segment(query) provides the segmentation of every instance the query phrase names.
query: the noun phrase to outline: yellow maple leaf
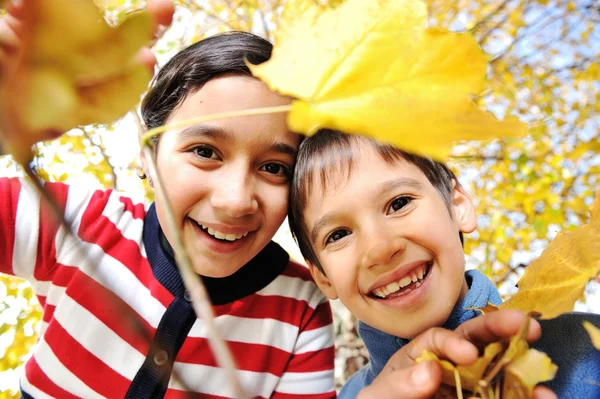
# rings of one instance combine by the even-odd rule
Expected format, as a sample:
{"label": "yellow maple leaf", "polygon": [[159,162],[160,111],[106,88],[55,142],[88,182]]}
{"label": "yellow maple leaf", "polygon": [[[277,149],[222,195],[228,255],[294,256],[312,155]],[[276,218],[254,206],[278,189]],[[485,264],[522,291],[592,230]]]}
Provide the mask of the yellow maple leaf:
{"label": "yellow maple leaf", "polygon": [[591,218],[590,223],[580,227],[576,231],[559,233],[538,258],[527,267],[523,276],[518,283],[519,291],[500,306],[500,308],[517,309],[526,312],[540,312],[543,318],[552,318],[566,312],[572,311],[576,301],[583,297],[584,289],[588,282],[600,273],[600,188],[591,207]]}
{"label": "yellow maple leaf", "polygon": [[592,344],[596,349],[600,350],[600,328],[599,328],[595,326],[591,323],[587,321],[584,321],[583,324],[584,327],[588,333],[592,342]]}
{"label": "yellow maple leaf", "polygon": [[474,310],[479,311],[484,315],[488,313],[491,313],[496,311],[499,310],[498,306],[495,305],[490,302],[488,302],[488,303],[485,307],[481,308],[474,308],[476,307],[470,308],[466,308],[469,310]]}
{"label": "yellow maple leaf", "polygon": [[134,60],[134,56],[147,42],[151,36],[153,22],[147,11],[137,12],[117,27],[110,27],[104,20],[99,10],[91,0],[72,1],[66,0],[29,0],[24,3],[22,50],[8,65],[0,86],[0,111],[3,116],[2,129],[7,146],[20,162],[28,159],[32,143],[58,135],[50,132],[63,132],[81,125],[112,122],[122,116],[138,102],[140,96],[147,87],[151,74],[147,67]]}
{"label": "yellow maple leaf", "polygon": [[476,107],[470,97],[484,89],[487,58],[472,35],[426,29],[426,7],[422,2],[413,0],[349,0],[334,10],[325,9],[308,0],[291,0],[286,5],[276,37],[276,45],[270,60],[260,65],[250,65],[253,74],[264,81],[274,90],[295,98],[287,120],[291,130],[311,134],[320,128],[330,128],[349,133],[365,134],[394,144],[408,151],[445,159],[453,141],[467,139],[484,139],[526,134],[527,127],[512,117],[502,122]]}
{"label": "yellow maple leaf", "polygon": [[503,399],[517,399],[533,397],[533,390],[538,383],[548,381],[554,378],[558,368],[545,353],[532,349],[530,349],[505,367],[505,371],[504,380]]}

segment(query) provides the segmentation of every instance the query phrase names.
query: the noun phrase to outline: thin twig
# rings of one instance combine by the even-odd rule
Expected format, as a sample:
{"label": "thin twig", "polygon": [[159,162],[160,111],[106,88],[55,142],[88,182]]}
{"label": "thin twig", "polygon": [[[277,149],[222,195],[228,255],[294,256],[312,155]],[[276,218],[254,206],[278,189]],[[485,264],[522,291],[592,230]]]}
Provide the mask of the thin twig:
{"label": "thin twig", "polygon": [[209,121],[245,116],[252,116],[256,115],[289,112],[292,106],[290,105],[277,106],[271,107],[255,108],[243,110],[225,112],[203,116],[160,126],[149,130],[143,135],[141,146],[147,146],[150,139],[168,130],[190,126]]}
{"label": "thin twig", "polygon": [[[169,200],[163,186],[161,177],[154,162],[154,158],[151,148],[147,145],[143,145],[142,151],[146,161],[150,177],[154,183],[155,194],[160,202],[164,204],[167,215],[166,226],[162,226],[174,234],[172,244],[174,248],[176,263],[184,284],[191,298],[191,302],[197,317],[201,318],[206,326],[210,344],[218,364],[225,370],[227,379],[234,392],[234,397],[244,399],[248,397],[244,391],[236,374],[237,367],[233,357],[219,333],[214,320],[215,316],[205,286],[197,273],[195,273],[185,243],[175,220]],[[141,133],[144,127],[137,113],[132,111]],[[150,131],[143,136],[146,142],[150,136]]]}

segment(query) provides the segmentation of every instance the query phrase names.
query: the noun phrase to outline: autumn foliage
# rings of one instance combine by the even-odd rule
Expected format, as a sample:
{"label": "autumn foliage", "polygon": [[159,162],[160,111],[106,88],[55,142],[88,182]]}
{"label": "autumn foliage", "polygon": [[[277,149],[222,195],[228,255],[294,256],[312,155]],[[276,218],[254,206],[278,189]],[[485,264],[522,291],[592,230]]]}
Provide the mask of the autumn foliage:
{"label": "autumn foliage", "polygon": [[[547,319],[571,310],[600,272],[600,191],[592,204],[600,172],[599,106],[600,102],[599,26],[600,6],[595,2],[544,0],[377,1],[356,0],[320,2],[301,0],[208,1],[178,0],[180,24],[189,26],[156,45],[157,52],[167,54],[216,31],[236,29],[253,31],[276,41],[272,61],[251,69],[274,89],[295,98],[288,122],[294,130],[311,133],[320,126],[373,136],[410,150],[450,161],[475,197],[480,217],[478,230],[464,244],[469,263],[489,275],[506,293],[518,281],[519,291],[502,306],[541,313]],[[131,151],[128,165],[117,165],[105,141],[115,128],[111,123],[134,107],[151,79],[147,69],[133,58],[149,37],[153,24],[140,8],[141,1],[96,1],[101,11],[90,2],[30,1],[25,52],[14,59],[0,82],[1,129],[4,148],[12,151],[20,163],[33,158],[39,175],[48,180],[67,180],[86,172],[103,186],[117,186],[134,175],[137,151]],[[447,395],[503,393],[504,398],[528,396],[536,383],[552,378],[555,368],[546,356],[529,348],[520,334],[509,343],[491,343],[475,365],[464,369],[442,361]],[[14,308],[15,298],[26,298],[19,315],[1,326],[0,334],[15,334],[2,360],[0,370],[13,369],[23,360],[36,337],[30,331],[41,315],[31,290],[13,278],[0,276],[4,290],[0,311]],[[591,324],[585,326],[596,348],[600,347],[600,330]],[[52,143],[30,145],[70,129],[75,129]],[[84,168],[74,168],[69,165],[73,156],[83,157]],[[94,50],[83,55],[77,50],[83,46]],[[14,166],[13,159],[3,159],[4,166]],[[545,250],[537,260],[530,262],[543,246]],[[433,354],[423,353],[423,359],[431,359]]]}

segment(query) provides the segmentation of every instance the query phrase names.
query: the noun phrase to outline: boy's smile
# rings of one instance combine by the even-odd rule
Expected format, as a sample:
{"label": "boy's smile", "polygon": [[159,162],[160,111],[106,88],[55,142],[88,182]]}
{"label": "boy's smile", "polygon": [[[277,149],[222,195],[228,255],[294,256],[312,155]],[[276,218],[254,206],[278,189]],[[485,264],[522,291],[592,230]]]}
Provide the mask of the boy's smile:
{"label": "boy's smile", "polygon": [[[207,277],[224,277],[233,274],[262,250],[272,238],[287,215],[289,185],[300,137],[288,131],[285,121],[285,114],[272,114],[241,117],[213,121],[176,130],[167,131],[160,138],[156,152],[156,162],[178,226],[181,230],[196,272]],[[173,112],[167,122],[171,123],[196,117],[229,111],[289,104],[290,100],[271,92],[264,83],[248,76],[228,75],[210,80],[200,89],[191,93]],[[156,200],[157,215],[167,238],[172,243],[173,232],[167,230],[165,205]]]}
{"label": "boy's smile", "polygon": [[464,257],[459,232],[471,232],[475,227],[475,217],[470,198],[459,188],[455,189],[449,205],[418,167],[403,160],[388,162],[369,144],[355,144],[351,167],[345,175],[339,164],[331,165],[335,175],[323,187],[318,172],[312,184],[304,215],[313,248],[325,272],[324,276],[314,265],[310,265],[315,280],[330,299],[338,298],[359,319],[375,328],[402,338],[411,338],[430,327],[443,325],[457,301],[465,295],[468,289],[464,275]]}
{"label": "boy's smile", "polygon": [[376,299],[381,299],[385,300],[397,298],[416,292],[419,287],[425,283],[425,279],[429,276],[429,273],[433,264],[431,261],[416,261],[399,267],[396,271],[383,276],[376,281],[373,285],[375,288],[369,290],[371,295]]}

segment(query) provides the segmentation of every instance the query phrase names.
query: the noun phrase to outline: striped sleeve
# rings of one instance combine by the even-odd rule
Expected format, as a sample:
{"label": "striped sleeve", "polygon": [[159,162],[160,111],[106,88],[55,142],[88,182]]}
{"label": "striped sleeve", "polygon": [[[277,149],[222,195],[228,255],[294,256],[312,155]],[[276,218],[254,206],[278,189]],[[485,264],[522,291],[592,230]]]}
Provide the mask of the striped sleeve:
{"label": "striped sleeve", "polygon": [[336,394],[334,387],[334,347],[332,317],[332,312],[329,302],[315,286],[315,290],[308,304],[307,312],[303,318],[299,333],[292,356],[272,396],[273,399],[311,398],[316,399],[335,398]]}
{"label": "striped sleeve", "polygon": [[[0,272],[17,276],[29,280],[33,283],[49,281],[56,267],[56,238],[59,233],[60,226],[51,212],[49,207],[40,200],[40,196],[31,184],[21,178],[0,178],[0,245],[2,249],[0,253]],[[60,210],[64,212],[69,191],[68,186],[58,183],[46,183],[45,187],[55,200]]]}

